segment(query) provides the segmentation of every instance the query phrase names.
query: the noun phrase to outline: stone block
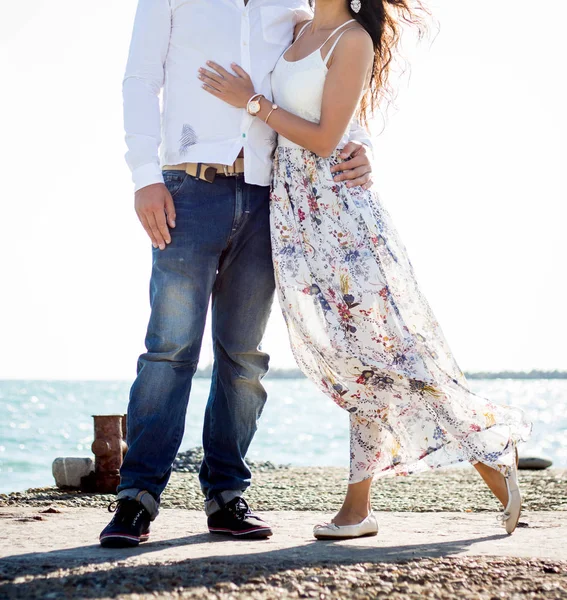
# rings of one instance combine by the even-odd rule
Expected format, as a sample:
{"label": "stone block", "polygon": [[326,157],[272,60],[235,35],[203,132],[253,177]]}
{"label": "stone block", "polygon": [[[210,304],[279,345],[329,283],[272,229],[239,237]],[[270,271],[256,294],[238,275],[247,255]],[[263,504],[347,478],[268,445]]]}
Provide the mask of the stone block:
{"label": "stone block", "polygon": [[79,488],[81,483],[81,478],[87,475],[94,470],[94,463],[92,459],[87,457],[59,457],[54,460],[52,467],[52,471],[57,487],[66,487]]}

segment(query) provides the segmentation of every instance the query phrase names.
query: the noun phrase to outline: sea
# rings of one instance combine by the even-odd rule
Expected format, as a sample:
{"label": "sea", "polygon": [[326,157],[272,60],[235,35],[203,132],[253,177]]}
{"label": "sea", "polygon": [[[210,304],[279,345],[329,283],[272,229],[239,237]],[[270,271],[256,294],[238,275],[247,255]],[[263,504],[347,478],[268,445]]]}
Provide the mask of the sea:
{"label": "sea", "polygon": [[[93,438],[93,414],[121,414],[126,412],[130,385],[129,381],[74,381],[0,380],[0,494],[54,484],[50,466],[56,457],[72,457],[91,456],[90,448]],[[301,466],[347,466],[349,454],[347,414],[321,393],[306,379],[265,379],[269,397],[248,455],[249,459]],[[567,467],[567,380],[555,379],[516,380],[512,379],[469,380],[472,390],[493,401],[522,408],[534,425],[532,439],[520,447],[520,455],[550,458],[556,467]],[[193,384],[181,451],[200,445],[204,409],[209,391],[209,380],[197,377]]]}

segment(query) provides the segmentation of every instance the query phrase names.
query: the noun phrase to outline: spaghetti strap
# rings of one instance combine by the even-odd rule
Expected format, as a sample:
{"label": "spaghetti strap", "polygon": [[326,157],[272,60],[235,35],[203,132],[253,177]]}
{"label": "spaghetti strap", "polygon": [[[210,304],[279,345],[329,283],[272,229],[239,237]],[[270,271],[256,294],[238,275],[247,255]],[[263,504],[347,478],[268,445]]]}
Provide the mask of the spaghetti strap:
{"label": "spaghetti strap", "polygon": [[[309,56],[318,52],[321,56],[321,50],[329,41],[335,34],[347,25],[357,21],[354,19],[350,19],[332,31],[330,35],[326,39],[319,47],[308,55]],[[308,20],[301,28],[296,37],[288,48],[283,52],[282,57],[286,62],[290,62],[284,57],[287,53],[295,44],[303,34],[308,26],[313,22]],[[348,29],[340,34],[335,42],[332,47],[330,52],[328,53],[324,64],[327,66],[328,58],[332,52],[341,36],[350,29]],[[308,57],[305,57],[296,61],[290,61],[293,62],[298,62],[304,59]]]}
{"label": "spaghetti strap", "polygon": [[296,37],[292,42],[286,49],[282,55],[283,56],[285,61],[285,54],[292,48],[302,35],[306,29],[309,24],[313,22],[311,21],[307,21],[301,28]]}
{"label": "spaghetti strap", "polygon": [[312,23],[312,21],[307,21],[300,30],[297,36],[293,42],[292,45],[300,38],[306,29],[308,25]]}
{"label": "spaghetti strap", "polygon": [[319,48],[320,51],[325,45],[337,32],[350,23],[357,21],[354,19],[349,19],[351,20],[347,21],[338,27],[332,32],[331,33]]}
{"label": "spaghetti strap", "polygon": [[356,28],[349,28],[338,35],[335,41],[326,55],[324,62],[324,63],[326,67],[328,63],[331,56],[332,55],[335,48],[342,36],[348,31]]}

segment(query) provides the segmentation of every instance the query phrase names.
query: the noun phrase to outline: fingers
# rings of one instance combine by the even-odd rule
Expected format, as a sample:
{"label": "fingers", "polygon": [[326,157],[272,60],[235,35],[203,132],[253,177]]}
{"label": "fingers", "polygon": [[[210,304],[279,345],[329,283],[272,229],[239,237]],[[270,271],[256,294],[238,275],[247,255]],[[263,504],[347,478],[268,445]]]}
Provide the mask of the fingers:
{"label": "fingers", "polygon": [[[352,187],[356,185],[361,185],[361,183],[367,183],[371,176],[372,171],[369,165],[365,165],[346,171],[334,177],[334,181],[347,181],[347,187]],[[362,179],[362,182],[354,183]]]}
{"label": "fingers", "polygon": [[[357,156],[348,160],[333,166],[331,169],[331,172],[345,172],[368,164],[368,162],[363,155]],[[348,178],[346,177],[342,177],[339,179],[335,179],[335,181],[341,181]]]}
{"label": "fingers", "polygon": [[371,174],[372,170],[370,166],[366,165],[362,165],[342,172],[335,176],[334,179],[335,182],[354,180],[367,174]]}
{"label": "fingers", "polygon": [[143,213],[139,212],[141,213],[137,213],[140,221],[143,227],[147,234],[150,238],[153,246],[154,248],[158,248],[158,244],[156,239],[155,239],[151,228],[146,217]]}
{"label": "fingers", "polygon": [[353,142],[351,141],[346,144],[342,150],[340,154],[341,158],[346,158],[358,155],[360,152],[364,153],[365,149],[363,145],[357,142]]}
{"label": "fingers", "polygon": [[232,63],[231,66],[234,71],[235,72],[241,77],[249,80],[249,76],[247,72],[238,65],[236,63]]}
{"label": "fingers", "polygon": [[202,87],[204,90],[215,96],[219,98],[222,98],[222,92],[221,92],[207,84],[203,84]]}
{"label": "fingers", "polygon": [[[149,226],[152,232],[152,235],[156,242],[160,250],[164,250],[166,246],[166,240],[168,237],[170,242],[169,233],[165,221],[165,213],[156,212],[146,215]],[[163,231],[165,226],[165,232]]]}
{"label": "fingers", "polygon": [[[164,210],[154,212],[154,216],[157,226],[159,232],[163,241],[168,244],[171,243],[171,237],[167,225],[166,218],[166,214]],[[160,249],[164,249],[160,243]]]}
{"label": "fingers", "polygon": [[167,216],[167,222],[170,228],[175,228],[176,212],[174,203],[170,193],[168,192],[166,197],[165,204],[165,212]]}
{"label": "fingers", "polygon": [[200,68],[198,78],[204,83],[203,88],[209,91],[214,91],[221,95],[222,89],[225,82],[220,76],[212,72],[202,68]]}
{"label": "fingers", "polygon": [[202,75],[199,75],[199,77],[204,83],[203,87],[205,87],[205,85],[210,89],[215,91],[220,94],[221,92],[222,94],[222,89],[221,84],[219,84],[210,79],[206,76]]}
{"label": "fingers", "polygon": [[213,61],[207,61],[207,65],[210,69],[200,68],[198,71],[198,77],[202,82],[202,88],[210,94],[231,105],[238,108],[245,108],[249,99],[255,94],[254,86],[248,74],[236,63],[231,64],[237,74],[230,73],[225,69]]}
{"label": "fingers", "polygon": [[215,87],[220,88],[223,84],[225,80],[221,76],[214,72],[200,67],[199,72],[200,78],[210,83]]}
{"label": "fingers", "polygon": [[366,173],[360,177],[348,181],[346,185],[348,188],[361,187],[364,189],[369,189],[373,184],[371,177],[371,173]]}
{"label": "fingers", "polygon": [[370,189],[374,183],[372,177],[372,169],[368,166],[363,166],[349,170],[348,172],[342,173],[333,178],[334,182],[347,181],[346,187],[351,188],[359,186],[366,190]]}
{"label": "fingers", "polygon": [[215,71],[225,79],[228,79],[234,77],[234,76],[221,66],[216,63],[212,61],[207,61],[207,65],[212,69]]}

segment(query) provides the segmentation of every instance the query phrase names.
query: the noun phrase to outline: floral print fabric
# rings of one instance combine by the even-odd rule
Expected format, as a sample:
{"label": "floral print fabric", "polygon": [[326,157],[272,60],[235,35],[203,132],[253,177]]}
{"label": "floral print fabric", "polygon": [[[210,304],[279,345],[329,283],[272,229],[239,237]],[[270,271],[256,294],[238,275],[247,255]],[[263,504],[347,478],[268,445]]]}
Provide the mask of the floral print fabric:
{"label": "floral print fabric", "polygon": [[514,443],[528,438],[531,427],[520,410],[495,404],[472,393],[447,344],[437,320],[419,288],[406,251],[376,193],[334,182],[329,168],[340,160],[337,153],[327,160],[299,147],[277,146],[271,197],[272,250],[279,300],[286,322],[293,352],[300,368],[318,387],[349,413],[351,433],[350,483],[391,473],[406,474],[463,461],[482,462],[505,473],[514,459]]}

